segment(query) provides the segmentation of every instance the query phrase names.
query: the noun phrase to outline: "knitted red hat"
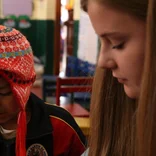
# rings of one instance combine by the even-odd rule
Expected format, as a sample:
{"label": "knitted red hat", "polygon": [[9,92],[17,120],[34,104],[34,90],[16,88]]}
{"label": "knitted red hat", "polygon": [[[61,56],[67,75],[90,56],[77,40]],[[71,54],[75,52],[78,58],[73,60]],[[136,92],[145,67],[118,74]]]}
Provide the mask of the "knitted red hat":
{"label": "knitted red hat", "polygon": [[33,56],[32,50],[30,45],[28,41],[24,35],[23,35],[18,31],[12,28],[10,28],[0,25],[0,75],[1,75],[9,82],[14,96],[20,108],[20,111],[18,115],[18,119],[16,137],[16,156],[25,156],[26,154],[25,138],[26,136],[26,116],[25,107],[30,95],[30,91],[31,87],[35,80],[36,74],[35,75]]}

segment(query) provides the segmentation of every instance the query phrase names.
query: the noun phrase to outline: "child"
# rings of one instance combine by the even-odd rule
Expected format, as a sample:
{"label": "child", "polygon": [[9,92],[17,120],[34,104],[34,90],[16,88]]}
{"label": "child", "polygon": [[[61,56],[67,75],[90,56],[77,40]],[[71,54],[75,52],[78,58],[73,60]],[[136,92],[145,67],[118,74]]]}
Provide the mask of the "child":
{"label": "child", "polygon": [[36,75],[34,69],[33,55],[31,47],[25,36],[18,31],[17,30],[0,25],[0,135],[0,155],[3,156],[27,156],[35,155],[38,156],[44,155],[47,156],[56,156],[60,155],[67,156],[80,156],[85,149],[85,139],[80,129],[77,125],[72,116],[62,108],[51,105],[46,104],[40,99],[36,96],[30,92],[33,83],[34,83]]}

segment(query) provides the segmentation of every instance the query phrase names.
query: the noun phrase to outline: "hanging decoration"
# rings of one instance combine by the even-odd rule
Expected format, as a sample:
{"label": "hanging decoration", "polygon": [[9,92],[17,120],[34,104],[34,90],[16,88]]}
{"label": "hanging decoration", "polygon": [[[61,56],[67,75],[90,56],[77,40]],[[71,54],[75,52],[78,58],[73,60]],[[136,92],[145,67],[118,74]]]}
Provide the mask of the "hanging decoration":
{"label": "hanging decoration", "polygon": [[26,29],[31,27],[31,25],[30,21],[29,16],[25,15],[22,15],[18,17],[19,23],[19,28]]}
{"label": "hanging decoration", "polygon": [[3,24],[3,25],[7,27],[16,27],[16,25],[17,17],[14,15],[9,15],[4,18],[6,19]]}
{"label": "hanging decoration", "polygon": [[74,6],[74,0],[67,0],[66,7],[67,10],[72,10]]}

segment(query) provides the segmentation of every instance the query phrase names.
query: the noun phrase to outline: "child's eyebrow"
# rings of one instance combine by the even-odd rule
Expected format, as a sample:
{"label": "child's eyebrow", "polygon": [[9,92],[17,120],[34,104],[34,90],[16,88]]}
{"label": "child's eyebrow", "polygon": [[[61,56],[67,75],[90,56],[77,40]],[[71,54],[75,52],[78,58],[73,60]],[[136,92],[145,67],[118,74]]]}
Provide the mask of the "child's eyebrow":
{"label": "child's eyebrow", "polygon": [[0,89],[3,89],[9,86],[9,84],[4,84],[6,85],[0,86]]}

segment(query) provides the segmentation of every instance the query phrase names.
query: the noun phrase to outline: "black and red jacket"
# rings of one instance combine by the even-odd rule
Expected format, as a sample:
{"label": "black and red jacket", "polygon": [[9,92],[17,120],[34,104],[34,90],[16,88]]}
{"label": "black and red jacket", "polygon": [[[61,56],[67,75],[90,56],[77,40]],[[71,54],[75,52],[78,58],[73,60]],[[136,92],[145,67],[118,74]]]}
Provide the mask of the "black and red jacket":
{"label": "black and red jacket", "polygon": [[[85,148],[85,138],[83,134],[73,118],[68,112],[61,108],[53,105],[47,104],[46,105],[43,101],[33,94],[32,95],[31,93],[30,98],[28,103],[31,111],[31,118],[27,126],[27,133],[26,142],[27,156],[79,156],[84,152]],[[15,156],[15,138],[10,140],[4,140],[1,136],[0,139],[0,156]]]}

